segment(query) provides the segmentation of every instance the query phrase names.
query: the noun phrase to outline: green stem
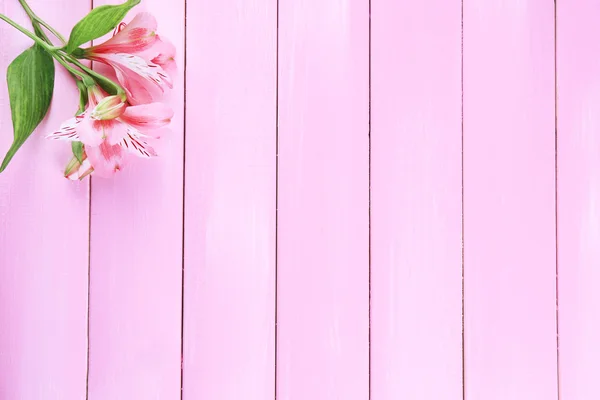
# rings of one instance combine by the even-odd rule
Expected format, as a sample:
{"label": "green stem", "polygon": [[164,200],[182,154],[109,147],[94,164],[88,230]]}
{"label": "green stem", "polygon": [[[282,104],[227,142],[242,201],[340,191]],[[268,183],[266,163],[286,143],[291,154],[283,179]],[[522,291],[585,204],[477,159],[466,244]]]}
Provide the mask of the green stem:
{"label": "green stem", "polygon": [[103,83],[108,86],[113,88],[116,92],[116,94],[120,95],[124,95],[125,93],[124,89],[120,85],[108,78],[98,73],[85,65],[71,55],[65,54],[65,58],[70,62],[74,64],[82,70],[93,77],[98,81]]}
{"label": "green stem", "polygon": [[[52,42],[41,27],[40,24],[42,24],[60,40],[63,42],[63,45],[66,44],[64,38],[50,26],[38,17],[28,5],[25,0],[18,0],[28,15],[30,19],[36,35],[41,38],[47,43],[52,46],[53,44]],[[65,61],[60,59],[57,61],[67,69],[74,80],[78,82],[78,77],[85,81],[89,83],[90,78],[86,76],[82,76],[79,71],[75,69],[71,66],[63,62]]]}
{"label": "green stem", "polygon": [[[58,59],[57,57],[53,57],[64,67],[65,67],[73,79],[77,82],[79,82],[78,78],[85,82],[89,85],[91,80],[93,84],[93,79],[86,75],[81,73],[81,72],[65,62],[63,59]],[[42,30],[37,27],[36,32],[38,36],[42,35],[42,36],[46,42],[51,43],[49,39]]]}
{"label": "green stem", "polygon": [[42,25],[57,38],[58,38],[63,45],[66,45],[67,43],[64,37],[57,31],[44,21],[38,18],[35,20],[40,24]]}
{"label": "green stem", "polygon": [[52,46],[47,43],[42,39],[38,37],[33,33],[29,31],[12,20],[6,16],[0,13],[0,19],[3,20],[27,36],[31,39],[50,53],[53,53],[60,48],[58,47]]}
{"label": "green stem", "polygon": [[[81,78],[87,86],[93,85],[89,77],[90,75],[97,81],[114,90],[116,94],[125,97],[125,92],[122,87],[110,79],[94,71],[80,62],[72,56],[65,53],[61,54],[58,53],[60,49],[59,47],[51,46],[42,39],[18,24],[3,14],[0,14],[0,20],[3,20],[27,36],[43,48],[54,58],[70,72]],[[83,72],[74,68],[65,61],[66,60],[80,68]]]}
{"label": "green stem", "polygon": [[77,69],[68,64],[57,52],[58,48],[50,45],[45,41],[4,15],[0,13],[0,20],[3,20],[27,36],[31,39],[37,44],[43,48],[55,59],[72,74],[80,78],[85,82],[91,82],[91,81],[88,75]]}
{"label": "green stem", "polygon": [[[64,37],[57,31],[47,23],[36,15],[30,7],[25,0],[18,0],[34,24],[40,24],[43,26],[57,38],[61,41],[64,46],[66,42]],[[45,39],[49,39],[46,36]]]}
{"label": "green stem", "polygon": [[73,75],[74,75],[80,78],[84,82],[86,86],[92,86],[94,83],[93,79],[90,76],[83,72],[75,68],[68,63],[59,55],[53,55],[55,59]]}
{"label": "green stem", "polygon": [[[19,0],[26,13],[27,13],[30,19],[36,35],[42,39],[48,44],[52,46],[52,42],[40,26],[39,19],[26,2],[25,0]],[[70,73],[75,80],[77,80],[78,74],[74,72],[72,67],[63,63],[62,60],[58,60]]]}
{"label": "green stem", "polygon": [[44,41],[50,45],[53,45],[52,41],[51,41],[41,27],[40,24],[35,21],[36,20],[31,19],[31,22],[34,29],[34,33],[39,37],[43,39]]}

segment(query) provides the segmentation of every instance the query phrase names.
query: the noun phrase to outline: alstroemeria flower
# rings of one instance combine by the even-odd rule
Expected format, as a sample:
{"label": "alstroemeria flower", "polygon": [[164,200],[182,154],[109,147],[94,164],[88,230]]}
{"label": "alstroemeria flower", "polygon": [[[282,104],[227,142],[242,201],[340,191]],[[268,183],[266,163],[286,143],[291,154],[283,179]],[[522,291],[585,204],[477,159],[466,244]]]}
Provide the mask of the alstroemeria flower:
{"label": "alstroemeria flower", "polygon": [[[140,157],[149,158],[156,155],[154,149],[147,143],[146,139],[154,136],[156,130],[163,127],[169,123],[173,114],[172,110],[161,102],[135,106],[129,106],[118,96],[109,96],[98,87],[93,87],[88,90],[89,102],[85,111],[77,116],[68,120],[60,126],[59,130],[50,134],[47,138],[58,140],[79,141],[84,144],[85,158],[77,168],[77,180],[86,177],[90,165],[95,175],[108,176],[122,169],[126,162],[128,154],[134,154]],[[68,171],[67,176],[73,175],[75,170],[75,163]]]}
{"label": "alstroemeria flower", "polygon": [[84,57],[88,59],[109,65],[114,69],[118,80],[125,90],[127,94],[129,102],[134,105],[151,103],[159,99],[163,94],[166,88],[173,88],[172,75],[176,68],[174,59],[176,47],[156,34],[157,26],[156,20],[150,13],[140,13],[128,24],[122,23],[117,29],[113,37],[105,42],[84,50]]}

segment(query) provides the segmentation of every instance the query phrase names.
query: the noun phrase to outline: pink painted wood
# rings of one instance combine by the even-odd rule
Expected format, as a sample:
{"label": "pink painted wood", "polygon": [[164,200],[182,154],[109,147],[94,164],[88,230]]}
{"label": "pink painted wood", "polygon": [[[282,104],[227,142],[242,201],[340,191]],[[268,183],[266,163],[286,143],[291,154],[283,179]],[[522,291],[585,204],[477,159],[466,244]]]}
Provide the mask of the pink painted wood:
{"label": "pink painted wood", "polygon": [[275,289],[276,59],[276,1],[221,0],[201,0],[188,3],[187,123],[186,160],[184,370],[183,399],[230,399],[265,400],[274,398],[275,358]]}
{"label": "pink painted wood", "polygon": [[[61,176],[70,157],[70,148],[43,139],[44,135],[72,116],[77,109],[78,95],[67,74],[57,68],[55,97],[47,119],[17,154],[8,168],[0,177],[0,399],[34,400],[85,399],[87,344],[86,346],[88,257],[88,183],[73,184]],[[8,149],[13,136],[5,74],[7,67],[14,58],[33,43],[27,37],[0,21],[0,146],[1,158]],[[82,16],[89,11],[89,4],[68,0],[31,0],[31,7],[59,30],[66,31]],[[32,26],[17,1],[0,1],[0,13],[7,15],[26,27]],[[70,9],[67,15],[61,10]]]}
{"label": "pink painted wood", "polygon": [[[278,0],[264,0],[188,1],[188,90],[185,228],[183,207],[185,0],[145,0],[142,8],[158,14],[161,32],[179,47],[180,79],[167,101],[176,109],[171,135],[164,136],[161,159],[136,163],[113,180],[92,179],[89,399],[263,399],[367,399],[379,400],[406,398],[453,400],[462,399],[461,302],[461,137],[460,2],[449,1],[372,0],[371,177],[371,359],[369,364],[369,25],[368,0]],[[555,210],[555,156],[554,5],[546,1],[464,0],[464,345],[464,399],[557,400],[559,392],[562,400],[596,400],[600,395],[596,382],[600,308],[597,198],[599,193],[600,65],[596,21],[600,8],[593,0],[558,2],[557,61],[558,109],[558,206]],[[75,112],[78,94],[60,68],[51,114],[0,177],[0,399],[86,399],[88,278],[89,186],[60,178],[70,154],[68,147],[45,141],[40,136]],[[70,0],[30,0],[31,6],[64,33],[91,8],[89,2]],[[30,42],[4,23],[0,27],[0,74]],[[0,152],[9,148],[12,130],[5,79],[0,79]],[[560,364],[557,372],[555,251],[558,255]],[[0,11],[28,25],[17,1],[0,1]],[[183,394],[181,390],[182,262],[185,266]],[[279,117],[279,171],[276,179],[276,121]]]}
{"label": "pink painted wood", "polygon": [[552,2],[537,0],[518,2],[464,0],[464,269],[465,333],[465,394],[467,399],[506,400],[557,399],[555,257],[554,22],[554,6]]}
{"label": "pink painted wood", "polygon": [[600,199],[600,61],[599,25],[600,3],[589,0],[579,0],[557,3],[557,28],[558,152],[558,230],[559,324],[559,378],[561,399],[592,400],[600,398],[600,388],[598,384],[598,361],[600,357],[600,347],[597,342],[600,337],[600,269],[600,224],[598,207]]}
{"label": "pink painted wood", "polygon": [[[173,42],[179,51],[177,59],[180,73],[174,88],[165,100],[175,111],[170,134],[163,136],[159,159],[140,160],[110,180],[95,177],[92,182],[90,329],[89,399],[175,399],[180,397],[181,353],[182,239],[183,169],[183,124],[184,0],[146,0],[128,18],[145,9],[158,16],[159,33]],[[107,3],[96,1],[95,6]]]}
{"label": "pink painted wood", "polygon": [[279,154],[278,207],[277,398],[285,400],[302,399],[364,399],[368,397],[368,335],[369,317],[368,268],[368,190],[368,0],[279,0]]}
{"label": "pink painted wood", "polygon": [[371,169],[371,297],[371,391],[373,400],[393,399],[446,400],[462,399],[462,230],[461,204],[462,200],[461,165],[461,2],[444,0],[411,1],[375,0],[372,4]]}

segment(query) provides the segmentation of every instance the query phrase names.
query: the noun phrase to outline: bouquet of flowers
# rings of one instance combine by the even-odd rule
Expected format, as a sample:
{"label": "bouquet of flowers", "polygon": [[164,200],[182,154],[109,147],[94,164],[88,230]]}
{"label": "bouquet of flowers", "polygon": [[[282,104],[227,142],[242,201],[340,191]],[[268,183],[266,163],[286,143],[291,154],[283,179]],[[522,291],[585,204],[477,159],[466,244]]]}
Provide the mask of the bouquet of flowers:
{"label": "bouquet of flowers", "polygon": [[[0,167],[0,173],[6,168],[15,154],[44,118],[48,110],[53,96],[55,69],[54,60],[68,71],[79,89],[80,99],[75,117],[67,120],[56,131],[45,136],[50,139],[70,142],[73,155],[65,170],[65,176],[73,180],[80,180],[91,174],[107,177],[122,169],[131,154],[146,159],[157,155],[150,143],[158,138],[158,131],[170,123],[173,113],[169,106],[159,101],[167,88],[171,88],[175,70],[175,46],[157,34],[157,22],[150,13],[138,13],[128,25],[122,22],[127,13],[142,0],[129,0],[119,5],[108,5],[95,8],[73,27],[68,40],[34,13],[25,0],[19,0],[31,21],[33,31],[28,30],[0,13],[0,18],[33,40],[34,44],[18,56],[8,67],[7,79],[14,132],[14,140]],[[104,74],[91,69],[87,60],[108,65],[110,72]],[[86,43],[112,32],[113,36],[103,43],[83,48]],[[48,35],[54,36],[61,44],[55,45]]]}

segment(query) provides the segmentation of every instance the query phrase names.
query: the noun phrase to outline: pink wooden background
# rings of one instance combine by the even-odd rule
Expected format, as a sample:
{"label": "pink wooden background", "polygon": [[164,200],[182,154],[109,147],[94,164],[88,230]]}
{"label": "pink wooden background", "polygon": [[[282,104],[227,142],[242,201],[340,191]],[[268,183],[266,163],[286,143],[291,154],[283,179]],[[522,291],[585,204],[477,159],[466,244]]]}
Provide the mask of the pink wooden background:
{"label": "pink wooden background", "polygon": [[[592,0],[143,0],[140,8],[158,15],[160,32],[178,46],[179,77],[167,100],[176,111],[171,134],[164,138],[159,159],[137,163],[111,180],[93,179],[73,184],[61,176],[70,149],[42,139],[44,133],[74,113],[78,95],[61,70],[51,113],[0,178],[0,400],[154,399],[219,400],[600,400],[600,23],[600,2]],[[31,6],[64,33],[94,6],[119,2],[115,0],[30,0]],[[0,76],[29,40],[6,25],[0,25]],[[0,80],[0,152],[7,150],[13,135],[5,79]],[[27,24],[17,0],[0,0],[0,12]]]}

